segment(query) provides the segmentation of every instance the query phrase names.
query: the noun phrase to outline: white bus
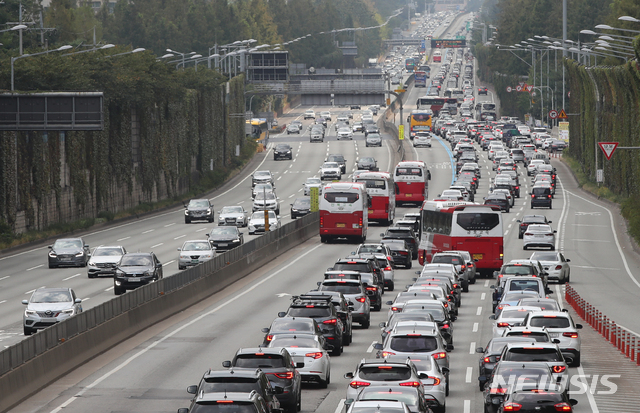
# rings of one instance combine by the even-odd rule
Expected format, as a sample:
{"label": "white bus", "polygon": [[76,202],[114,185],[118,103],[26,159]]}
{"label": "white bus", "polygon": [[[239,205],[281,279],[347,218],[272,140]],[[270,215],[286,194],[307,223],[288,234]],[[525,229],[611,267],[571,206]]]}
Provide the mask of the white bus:
{"label": "white bus", "polygon": [[320,226],[319,230],[321,242],[328,242],[337,238],[346,238],[351,239],[358,243],[363,243],[366,239],[368,223],[368,208],[370,204],[366,188],[364,183],[344,182],[334,182],[324,186],[319,204]]}
{"label": "white bus", "polygon": [[368,209],[368,219],[379,222],[383,225],[390,225],[393,221],[395,217],[395,186],[391,174],[387,172],[366,172],[360,174],[356,180],[356,182],[365,184],[367,192],[370,198],[370,205]]}

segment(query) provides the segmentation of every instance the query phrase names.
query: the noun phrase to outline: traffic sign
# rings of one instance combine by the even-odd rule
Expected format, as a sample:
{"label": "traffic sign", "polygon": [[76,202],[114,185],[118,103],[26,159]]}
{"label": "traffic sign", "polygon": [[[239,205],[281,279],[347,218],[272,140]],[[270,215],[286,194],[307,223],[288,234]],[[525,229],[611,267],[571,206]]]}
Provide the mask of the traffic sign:
{"label": "traffic sign", "polygon": [[598,142],[598,144],[603,152],[607,160],[610,160],[617,147],[619,143],[617,142]]}
{"label": "traffic sign", "polygon": [[533,87],[532,85],[527,85],[526,88],[527,91],[530,92],[532,91]]}
{"label": "traffic sign", "polygon": [[553,119],[557,119],[558,115],[558,112],[555,110],[550,110],[548,114],[549,118]]}
{"label": "traffic sign", "polygon": [[512,90],[511,86],[507,86],[506,89],[506,90],[509,94]]}
{"label": "traffic sign", "polygon": [[517,92],[521,92],[523,90],[523,86],[522,85],[518,85],[517,87],[516,85],[516,90]]}
{"label": "traffic sign", "polygon": [[521,87],[525,85],[525,82],[519,82],[519,86],[521,86]]}
{"label": "traffic sign", "polygon": [[564,109],[561,109],[561,110],[558,115],[558,118],[561,119],[566,119],[568,118],[566,113]]}
{"label": "traffic sign", "polygon": [[399,140],[404,140],[404,125],[399,125],[398,128]]}
{"label": "traffic sign", "polygon": [[394,90],[396,93],[402,93],[406,92],[406,89],[398,89]]}

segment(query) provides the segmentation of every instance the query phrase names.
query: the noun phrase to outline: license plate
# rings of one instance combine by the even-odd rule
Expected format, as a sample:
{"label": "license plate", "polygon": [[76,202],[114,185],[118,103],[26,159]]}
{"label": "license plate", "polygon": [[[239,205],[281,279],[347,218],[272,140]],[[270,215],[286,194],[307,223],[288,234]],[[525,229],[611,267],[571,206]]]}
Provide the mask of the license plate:
{"label": "license plate", "polygon": [[406,194],[407,197],[412,197],[412,194]]}
{"label": "license plate", "polygon": [[549,335],[551,338],[555,338],[559,337],[560,333],[549,333]]}
{"label": "license plate", "polygon": [[197,259],[193,259],[192,258],[191,263],[199,263],[199,260]]}
{"label": "license plate", "polygon": [[142,280],[139,278],[129,278],[128,281],[131,282],[139,282]]}
{"label": "license plate", "polygon": [[218,246],[220,247],[224,247],[228,246],[228,243],[219,243]]}
{"label": "license plate", "polygon": [[483,254],[473,254],[472,258],[475,260],[476,259],[481,260],[479,259],[483,259]]}
{"label": "license plate", "polygon": [[62,261],[71,261],[71,258],[68,258],[64,257],[59,259]]}
{"label": "license plate", "polygon": [[343,223],[337,223],[336,226],[338,228],[344,228],[345,226],[345,224]]}
{"label": "license plate", "polygon": [[544,235],[540,234],[536,234],[535,237],[538,238],[544,238]]}
{"label": "license plate", "polygon": [[368,212],[370,214],[374,212],[374,210],[369,209]]}

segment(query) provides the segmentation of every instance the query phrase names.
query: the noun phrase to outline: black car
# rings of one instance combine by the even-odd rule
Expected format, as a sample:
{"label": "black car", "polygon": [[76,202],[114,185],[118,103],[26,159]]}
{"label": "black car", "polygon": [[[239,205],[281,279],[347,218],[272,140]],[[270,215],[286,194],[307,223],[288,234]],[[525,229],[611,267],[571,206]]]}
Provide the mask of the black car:
{"label": "black car", "polygon": [[382,306],[382,296],[384,293],[384,278],[375,258],[350,258],[339,259],[332,268],[328,268],[327,271],[355,271],[361,273],[361,280],[365,287],[366,293],[370,300],[373,311],[380,311]]}
{"label": "black car", "polygon": [[363,170],[378,171],[379,169],[377,165],[377,162],[374,157],[365,156],[358,159],[356,169],[359,170]]}
{"label": "black car", "polygon": [[291,160],[293,159],[293,155],[291,146],[288,144],[277,144],[274,149],[274,160],[283,159],[287,159]]}
{"label": "black car", "polygon": [[481,86],[479,86],[478,89],[478,95],[486,95],[488,94],[488,90],[487,87]]}
{"label": "black car", "polygon": [[[284,390],[281,386],[273,387],[266,375],[260,368],[251,369],[237,368],[239,369],[219,370],[210,370],[206,371],[198,385],[191,385],[187,387],[187,393],[196,395],[196,400],[200,394],[208,394],[217,393],[220,399],[225,399],[224,395],[228,393],[257,393],[264,401],[264,406],[267,412],[278,412],[280,408],[280,403],[275,395],[278,393],[282,394]],[[240,409],[231,411],[246,411]]]}
{"label": "black car", "polygon": [[348,107],[352,110],[359,110],[361,109],[361,105],[357,104],[352,104]]}
{"label": "black car", "polygon": [[343,155],[339,154],[331,154],[326,158],[325,162],[335,162],[339,164],[341,168],[341,173],[344,174],[346,173],[346,161]]}
{"label": "black car", "polygon": [[484,198],[484,205],[494,205],[499,206],[502,211],[509,212],[510,210],[510,202],[507,198],[505,194],[501,193],[492,193]]}
{"label": "black car", "polygon": [[157,281],[163,278],[163,266],[154,253],[128,253],[123,255],[115,270],[114,281],[114,291],[115,295],[120,295],[129,290]]}
{"label": "black car", "polygon": [[291,204],[291,209],[290,214],[292,219],[296,219],[296,218],[304,216],[310,213],[310,197],[300,197],[295,199],[295,201]]}
{"label": "black car", "polygon": [[522,239],[525,232],[530,224],[549,224],[553,221],[547,220],[546,216],[542,215],[524,215],[522,219],[516,221],[520,224],[519,227],[519,239]]}
{"label": "black car", "polygon": [[307,317],[315,319],[319,325],[325,339],[332,347],[332,355],[337,356],[341,355],[346,337],[343,336],[343,324],[332,301],[332,297],[327,295],[320,296],[306,295],[292,296],[292,302],[287,312],[279,312],[278,317]]}
{"label": "black car", "polygon": [[228,250],[239,246],[244,243],[243,233],[235,226],[219,226],[214,228],[207,234],[210,244],[215,247],[217,251],[224,250]]}
{"label": "black car", "polygon": [[550,388],[546,387],[542,389],[527,388],[509,393],[508,393],[498,411],[500,413],[517,411],[521,413],[548,413],[562,411],[573,412],[572,407],[579,403],[574,399],[570,399],[567,393],[561,389],[559,385]]}
{"label": "black car", "polygon": [[53,245],[47,246],[50,250],[48,254],[48,264],[49,268],[53,268],[63,266],[74,266],[85,267],[91,255],[89,245],[85,243],[82,238],[67,238],[63,239],[58,239]]}
{"label": "black car", "polygon": [[401,265],[405,268],[409,269],[412,268],[412,255],[411,251],[404,240],[400,239],[384,239],[380,242],[385,245],[390,249],[392,258],[393,258],[395,266]]}
{"label": "black car", "polygon": [[532,209],[536,207],[546,207],[550,209],[552,208],[552,195],[550,187],[537,187],[533,186],[531,193],[531,197],[530,206]]}
{"label": "black car", "polygon": [[400,239],[405,241],[407,245],[411,252],[411,259],[418,259],[418,242],[417,237],[413,229],[406,227],[389,227],[385,233],[381,234],[383,240],[390,239]]}
{"label": "black car", "polygon": [[255,369],[259,368],[263,371],[271,384],[274,388],[281,387],[283,392],[276,392],[276,397],[280,403],[281,407],[292,413],[299,411],[301,406],[301,376],[292,357],[285,348],[260,348],[242,348],[237,351],[233,359],[222,363],[223,367],[228,368]]}
{"label": "black car", "polygon": [[304,295],[328,295],[332,297],[332,303],[333,303],[338,315],[342,321],[343,325],[343,329],[344,345],[349,345],[352,341],[353,318],[351,311],[353,307],[349,305],[349,303],[341,292],[333,291],[310,291]]}
{"label": "black car", "polygon": [[204,220],[210,223],[214,222],[214,211],[213,206],[208,199],[193,199],[186,205],[184,205],[185,209],[185,223],[188,224],[193,221],[200,220]]}

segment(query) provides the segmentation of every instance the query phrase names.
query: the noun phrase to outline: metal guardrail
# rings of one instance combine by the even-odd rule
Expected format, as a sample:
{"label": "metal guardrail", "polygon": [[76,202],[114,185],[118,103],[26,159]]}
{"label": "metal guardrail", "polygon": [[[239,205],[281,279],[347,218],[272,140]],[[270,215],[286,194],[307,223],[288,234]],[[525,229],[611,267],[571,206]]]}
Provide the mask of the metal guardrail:
{"label": "metal guardrail", "polygon": [[0,352],[0,376],[1,376],[39,355],[63,343],[69,339],[85,331],[89,330],[130,310],[169,292],[176,290],[204,277],[211,276],[217,271],[250,255],[255,251],[277,241],[283,237],[296,231],[318,220],[318,213],[312,213],[295,220],[274,231],[269,232],[242,245],[217,256],[212,260],[180,272],[174,275],[125,293],[99,305],[43,330],[5,349]]}

